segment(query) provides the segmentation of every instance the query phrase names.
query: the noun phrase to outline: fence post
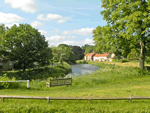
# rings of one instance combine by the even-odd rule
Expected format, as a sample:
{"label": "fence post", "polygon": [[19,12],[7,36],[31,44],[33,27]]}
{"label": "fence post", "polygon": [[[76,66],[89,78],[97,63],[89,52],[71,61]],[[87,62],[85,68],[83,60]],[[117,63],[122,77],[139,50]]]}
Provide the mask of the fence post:
{"label": "fence post", "polygon": [[130,96],[130,101],[128,102],[132,102],[132,96]]}
{"label": "fence post", "polygon": [[71,87],[72,85],[72,76],[71,78]]}
{"label": "fence post", "polygon": [[47,101],[49,104],[50,100],[50,97],[47,97]]}
{"label": "fence post", "polygon": [[89,103],[91,103],[91,99],[89,99]]}
{"label": "fence post", "polygon": [[4,98],[2,97],[1,96],[1,101],[4,102]]}
{"label": "fence post", "polygon": [[29,80],[27,80],[27,88],[29,88]]}
{"label": "fence post", "polygon": [[50,83],[51,79],[49,79],[49,87],[51,87],[51,81]]}

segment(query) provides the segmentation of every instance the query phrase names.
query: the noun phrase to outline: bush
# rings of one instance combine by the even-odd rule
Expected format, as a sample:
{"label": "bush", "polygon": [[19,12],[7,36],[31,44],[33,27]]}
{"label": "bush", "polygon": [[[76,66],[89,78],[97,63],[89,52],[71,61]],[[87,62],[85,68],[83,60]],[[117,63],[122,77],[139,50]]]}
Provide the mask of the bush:
{"label": "bush", "polygon": [[[15,88],[19,87],[19,84],[14,82],[1,82],[0,85],[0,89],[6,89],[11,88]],[[6,76],[0,77],[0,81],[13,81],[17,78],[12,77],[14,78],[10,79],[5,75]]]}
{"label": "bush", "polygon": [[146,56],[145,60],[147,64],[148,62],[150,65],[150,57]]}
{"label": "bush", "polygon": [[119,60],[123,63],[126,62],[128,62],[128,60],[124,59]]}
{"label": "bush", "polygon": [[113,59],[119,59],[117,60],[121,59],[121,56],[114,56]]}
{"label": "bush", "polygon": [[64,74],[67,74],[71,72],[71,66],[67,63],[65,62],[64,61],[62,66],[59,62],[58,65],[54,66],[47,66],[33,69],[29,69],[24,72],[22,71],[8,71],[1,73],[0,72],[0,76],[4,76],[4,74],[6,74],[11,80],[13,76],[14,77],[19,80],[20,79],[24,80],[39,79],[47,79],[49,77],[53,77],[64,76]]}
{"label": "bush", "polygon": [[118,62],[118,60],[116,59],[112,59],[113,62]]}
{"label": "bush", "polygon": [[77,60],[76,63],[81,64],[87,64],[89,62],[85,60]]}

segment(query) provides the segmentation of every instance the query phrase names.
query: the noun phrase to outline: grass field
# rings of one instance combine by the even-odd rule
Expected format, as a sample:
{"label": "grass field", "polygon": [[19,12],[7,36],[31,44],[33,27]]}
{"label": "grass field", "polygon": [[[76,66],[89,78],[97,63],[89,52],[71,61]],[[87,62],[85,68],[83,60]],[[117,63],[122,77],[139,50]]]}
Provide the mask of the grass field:
{"label": "grass field", "polygon": [[[60,86],[56,87],[46,88],[46,80],[33,80],[30,84],[31,89],[26,89],[26,83],[21,83],[22,88],[14,89],[0,89],[0,95],[14,95],[39,96],[62,97],[119,97],[140,96],[150,96],[150,71],[142,71],[134,65],[139,65],[132,62],[124,63],[117,63],[114,69],[112,64],[108,64],[108,62],[93,62],[91,61],[87,63],[102,67],[95,72],[95,73],[87,75],[83,75],[80,77],[74,77],[72,82],[72,86]],[[33,112],[40,113],[44,112],[47,113],[78,113],[101,113],[105,112],[122,113],[120,112],[127,113],[141,113],[150,112],[150,100],[132,100],[134,101],[129,103],[129,100],[92,100],[90,104],[87,100],[51,100],[49,105],[46,100],[32,100],[10,99],[6,99],[4,103],[0,102],[0,113],[7,112],[25,112],[29,113]]]}

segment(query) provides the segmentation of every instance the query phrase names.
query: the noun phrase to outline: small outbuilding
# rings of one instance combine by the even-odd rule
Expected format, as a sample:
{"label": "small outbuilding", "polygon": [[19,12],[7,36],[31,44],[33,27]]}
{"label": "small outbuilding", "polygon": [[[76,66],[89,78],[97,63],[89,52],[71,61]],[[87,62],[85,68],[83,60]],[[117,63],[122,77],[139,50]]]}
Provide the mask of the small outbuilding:
{"label": "small outbuilding", "polygon": [[86,54],[84,58],[84,60],[91,61],[112,61],[112,60],[115,55],[113,52],[113,54],[107,53],[103,54],[89,53],[90,54]]}
{"label": "small outbuilding", "polygon": [[93,58],[96,53],[88,53],[90,54],[86,54],[84,58],[84,60],[91,61],[93,61]]}

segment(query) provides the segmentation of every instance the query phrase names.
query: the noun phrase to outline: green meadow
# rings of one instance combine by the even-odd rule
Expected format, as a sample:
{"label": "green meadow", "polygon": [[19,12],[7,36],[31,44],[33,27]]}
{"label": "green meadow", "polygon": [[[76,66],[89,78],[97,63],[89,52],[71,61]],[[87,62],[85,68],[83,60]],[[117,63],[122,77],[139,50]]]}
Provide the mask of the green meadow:
{"label": "green meadow", "polygon": [[[128,62],[130,66],[125,63],[118,62],[115,66],[107,62],[96,62],[90,61],[86,62],[82,61],[77,61],[77,63],[86,63],[94,65],[101,67],[92,74],[73,77],[72,86],[59,86],[48,88],[46,86],[46,82],[48,82],[48,78],[40,80],[41,79],[31,79],[30,86],[29,90],[26,87],[26,83],[16,83],[20,86],[17,88],[0,89],[0,95],[8,95],[38,96],[61,97],[118,97],[141,96],[150,96],[150,71],[146,70],[142,70],[133,65],[139,65],[133,62]],[[135,113],[141,113],[150,112],[150,100],[145,99],[137,100],[133,100],[131,103],[127,100],[91,100],[90,104],[87,100],[50,100],[50,104],[45,100],[40,100],[34,99],[36,100],[26,99],[5,99],[5,102],[0,101],[0,113],[6,112],[15,113],[13,112],[24,113],[80,113]]]}

